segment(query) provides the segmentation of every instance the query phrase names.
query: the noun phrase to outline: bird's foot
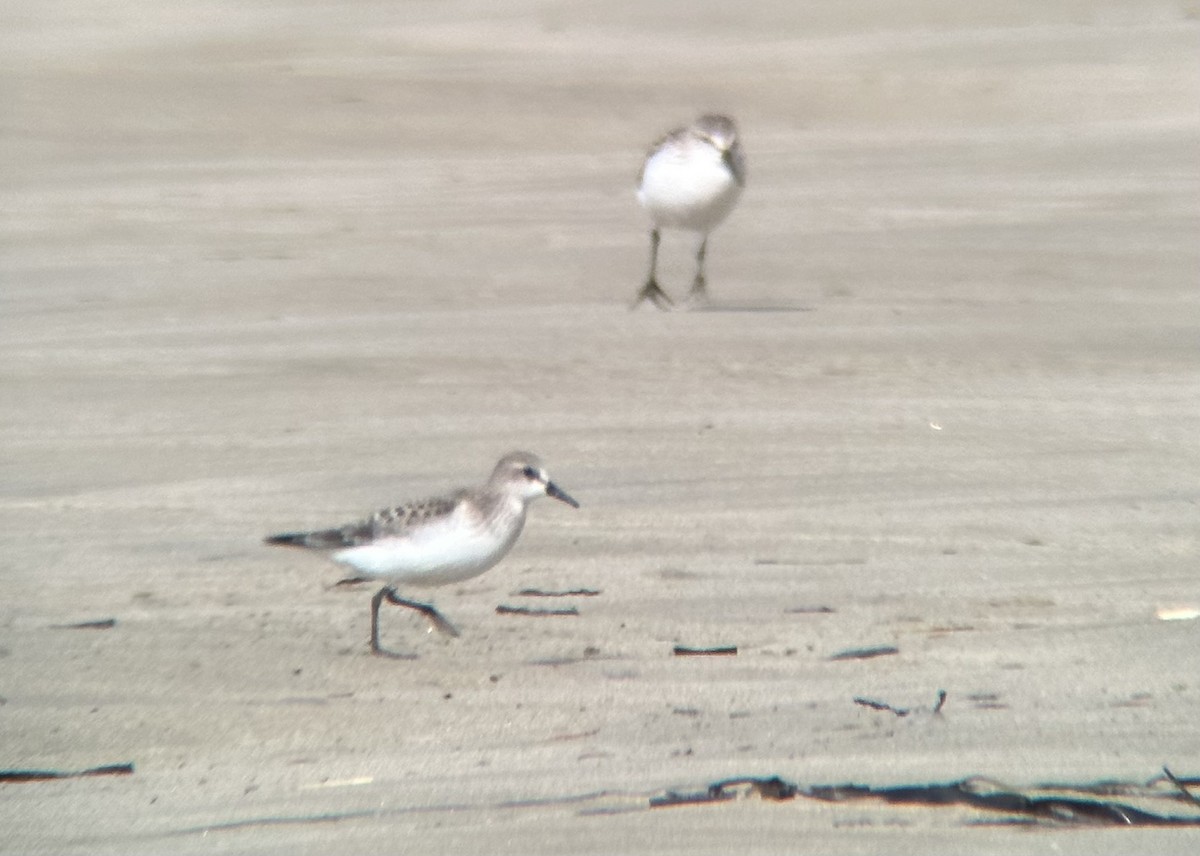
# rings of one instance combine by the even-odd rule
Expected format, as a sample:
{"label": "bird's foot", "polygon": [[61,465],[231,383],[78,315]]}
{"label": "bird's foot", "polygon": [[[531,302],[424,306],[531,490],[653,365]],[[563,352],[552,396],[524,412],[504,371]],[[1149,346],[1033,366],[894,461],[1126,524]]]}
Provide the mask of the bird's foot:
{"label": "bird's foot", "polygon": [[667,310],[673,308],[674,302],[658,284],[654,279],[649,279],[638,293],[630,308],[635,309],[644,301],[648,300],[661,310]]}
{"label": "bird's foot", "polygon": [[373,655],[389,659],[410,661],[418,659],[418,655],[411,653],[401,653],[388,650],[373,644],[370,651]]}
{"label": "bird's foot", "polygon": [[431,608],[431,612],[425,613],[435,628],[441,632],[451,637],[457,638],[461,635],[458,629],[435,609]]}
{"label": "bird's foot", "polygon": [[389,603],[410,608],[426,616],[437,630],[452,637],[457,637],[461,635],[457,628],[432,605],[406,599],[400,596],[393,589],[388,589],[384,595]]}

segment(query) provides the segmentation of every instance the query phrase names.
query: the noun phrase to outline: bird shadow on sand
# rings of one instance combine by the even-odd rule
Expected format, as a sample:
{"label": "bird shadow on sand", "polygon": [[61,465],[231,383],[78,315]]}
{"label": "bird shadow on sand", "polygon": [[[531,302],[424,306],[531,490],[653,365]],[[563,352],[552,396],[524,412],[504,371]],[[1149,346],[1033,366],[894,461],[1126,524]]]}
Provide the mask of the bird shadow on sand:
{"label": "bird shadow on sand", "polygon": [[817,311],[815,307],[806,305],[797,305],[762,303],[744,303],[707,302],[680,307],[687,312],[714,313],[804,313]]}

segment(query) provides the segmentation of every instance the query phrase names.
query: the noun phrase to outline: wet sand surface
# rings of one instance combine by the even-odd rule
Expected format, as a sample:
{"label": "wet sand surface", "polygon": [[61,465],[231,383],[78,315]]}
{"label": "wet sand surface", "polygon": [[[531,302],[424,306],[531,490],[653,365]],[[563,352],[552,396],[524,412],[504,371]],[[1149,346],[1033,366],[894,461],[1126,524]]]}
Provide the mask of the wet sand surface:
{"label": "wet sand surface", "polygon": [[[1195,852],[1196,831],[979,825],[1002,818],[961,809],[754,800],[650,810],[649,797],[739,775],[883,786],[987,776],[1013,785],[1200,775],[1200,620],[1160,620],[1161,609],[1200,606],[1200,64],[1200,5],[1190,2],[855,5],[564,3],[171,3],[149,0],[121,10],[17,2],[1,13],[3,199],[0,382],[0,756],[4,768],[74,770],[131,761],[133,775],[0,785],[0,849],[13,853],[298,852],[610,853],[848,852]],[[432,635],[419,615],[384,608],[384,642],[418,658],[394,662],[367,655],[369,587],[338,587],[336,566],[260,543],[267,533],[348,522],[378,507],[479,481],[507,449],[531,448],[583,508],[537,503],[514,553],[484,576],[433,595],[463,637]],[[629,311],[649,248],[632,185],[646,144],[705,109],[739,118],[750,170],[743,202],[709,242],[709,311]],[[690,238],[667,235],[660,281],[679,297],[691,278]],[[577,608],[578,616],[497,615],[496,606]],[[673,646],[737,646],[737,656],[673,657]],[[904,718],[853,703],[858,696],[920,710]],[[524,588],[600,592],[552,599],[518,595]],[[894,646],[873,659],[830,659],[842,650]],[[113,618],[107,630],[61,627]]]}

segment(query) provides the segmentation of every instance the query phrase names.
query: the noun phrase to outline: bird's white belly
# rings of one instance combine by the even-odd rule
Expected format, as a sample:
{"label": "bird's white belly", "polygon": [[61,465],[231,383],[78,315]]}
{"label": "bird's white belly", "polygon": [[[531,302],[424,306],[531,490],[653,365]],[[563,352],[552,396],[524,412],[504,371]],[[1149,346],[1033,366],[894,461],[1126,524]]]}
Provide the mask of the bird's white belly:
{"label": "bird's white belly", "polygon": [[336,562],[348,566],[360,575],[416,586],[437,586],[469,579],[482,573],[494,565],[508,552],[520,531],[520,524],[510,532],[500,533],[478,525],[459,511],[441,520],[429,522],[398,537],[385,537],[371,543],[338,551],[331,558]]}
{"label": "bird's white belly", "polygon": [[665,150],[650,158],[645,167],[638,193],[638,200],[659,227],[683,229],[706,233],[720,223],[729,213],[737,202],[741,189],[724,163],[718,158],[678,157]]}

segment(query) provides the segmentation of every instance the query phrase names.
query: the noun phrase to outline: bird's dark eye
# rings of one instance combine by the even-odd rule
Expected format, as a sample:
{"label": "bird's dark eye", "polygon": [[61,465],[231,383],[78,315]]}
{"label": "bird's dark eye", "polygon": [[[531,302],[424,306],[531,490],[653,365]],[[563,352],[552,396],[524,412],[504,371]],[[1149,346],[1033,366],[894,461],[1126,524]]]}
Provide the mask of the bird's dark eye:
{"label": "bird's dark eye", "polygon": [[523,475],[530,480],[539,480],[539,474],[535,468],[531,466],[526,466],[523,471]]}

